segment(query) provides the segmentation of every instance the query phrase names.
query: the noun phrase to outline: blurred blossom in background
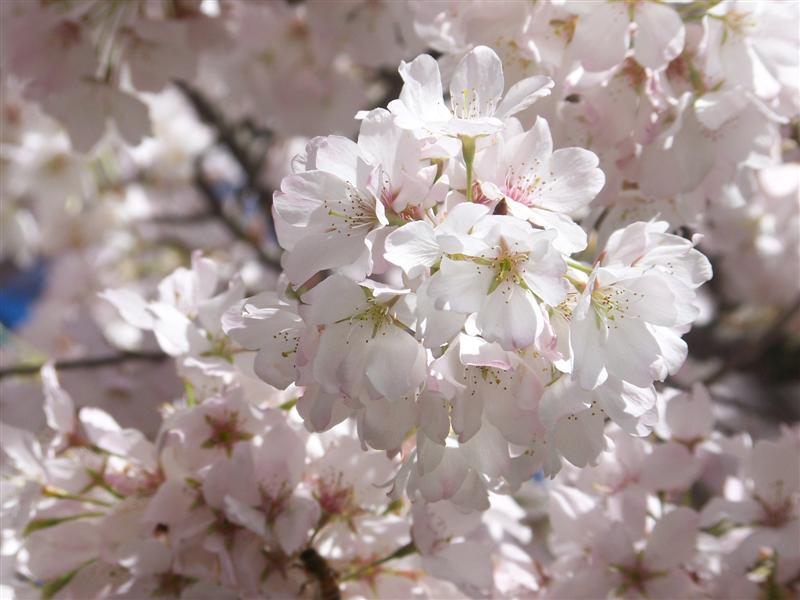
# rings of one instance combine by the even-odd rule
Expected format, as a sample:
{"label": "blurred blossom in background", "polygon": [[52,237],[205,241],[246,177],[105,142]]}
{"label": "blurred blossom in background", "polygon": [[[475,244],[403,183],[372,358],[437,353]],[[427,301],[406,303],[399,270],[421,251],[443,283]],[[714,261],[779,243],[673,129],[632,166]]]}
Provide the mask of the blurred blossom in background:
{"label": "blurred blossom in background", "polygon": [[795,598],[800,592],[800,3],[795,0],[304,0],[6,0],[0,4],[0,597],[5,598],[501,598]]}

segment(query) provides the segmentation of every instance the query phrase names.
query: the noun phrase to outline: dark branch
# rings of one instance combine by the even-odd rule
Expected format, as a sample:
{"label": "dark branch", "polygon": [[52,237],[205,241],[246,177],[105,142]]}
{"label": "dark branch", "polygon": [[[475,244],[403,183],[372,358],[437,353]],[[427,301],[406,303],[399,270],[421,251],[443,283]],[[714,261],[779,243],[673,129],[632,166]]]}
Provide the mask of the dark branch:
{"label": "dark branch", "polygon": [[[274,231],[271,212],[272,200],[272,192],[260,183],[261,168],[266,154],[266,147],[258,148],[253,153],[252,146],[254,141],[268,141],[271,137],[271,132],[259,127],[247,118],[238,126],[231,125],[220,111],[198,90],[185,81],[176,81],[175,84],[192,106],[199,119],[216,132],[217,143],[225,149],[239,165],[244,177],[244,184],[238,194],[249,193],[255,196],[265,220]],[[266,252],[259,241],[250,236],[236,219],[224,212],[221,201],[203,173],[201,154],[195,162],[195,184],[203,195],[213,216],[219,219],[232,235],[250,245],[264,265],[280,270],[279,260]]]}
{"label": "dark branch", "polygon": [[710,384],[715,382],[732,370],[746,367],[755,363],[776,343],[784,336],[786,326],[800,311],[800,297],[798,297],[757,341],[751,345],[743,345],[743,351],[731,356],[704,380],[704,384]]}
{"label": "dark branch", "polygon": [[249,245],[262,264],[280,272],[281,268],[279,259],[268,254],[257,240],[248,233],[237,220],[225,212],[222,205],[221,198],[218,198],[212,186],[205,176],[202,168],[203,154],[197,156],[195,163],[194,184],[203,196],[210,212],[228,231],[233,237],[240,240]]}
{"label": "dark branch", "polygon": [[240,138],[242,130],[247,131],[251,137],[270,138],[271,132],[257,127],[249,118],[243,122],[244,128],[238,128],[229,124],[224,116],[197,90],[186,82],[181,81],[174,82],[191,104],[200,120],[215,131],[217,135],[217,142],[227,150],[241,167],[245,175],[247,188],[258,196],[261,205],[268,214],[272,201],[272,192],[263,186],[260,182],[260,166],[264,153],[254,156]]}
{"label": "dark branch", "polygon": [[141,223],[148,224],[174,226],[193,225],[205,222],[217,217],[212,211],[204,211],[190,214],[171,214],[157,215],[143,221]]}
{"label": "dark branch", "polygon": [[[122,353],[107,356],[95,357],[58,361],[53,363],[55,370],[73,370],[99,368],[133,361],[158,362],[168,359],[169,355],[162,352],[120,352]],[[41,370],[43,363],[18,365],[0,368],[0,380],[7,377],[34,375]]]}

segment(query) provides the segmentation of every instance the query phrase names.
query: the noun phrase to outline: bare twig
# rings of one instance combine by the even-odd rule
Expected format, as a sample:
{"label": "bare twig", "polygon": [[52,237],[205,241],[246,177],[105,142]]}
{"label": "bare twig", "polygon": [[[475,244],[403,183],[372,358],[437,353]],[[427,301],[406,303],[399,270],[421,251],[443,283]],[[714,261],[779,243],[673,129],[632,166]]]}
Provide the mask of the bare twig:
{"label": "bare twig", "polygon": [[157,215],[149,219],[142,221],[142,223],[147,224],[174,226],[193,225],[214,219],[216,216],[212,211],[204,211],[188,214],[171,214]]}
{"label": "bare twig", "polygon": [[[133,361],[158,362],[168,359],[169,355],[162,352],[121,352],[113,355],[58,361],[53,363],[55,370],[73,370],[99,368]],[[0,368],[0,379],[8,377],[34,375],[40,371],[44,363],[24,364],[5,367]]]}
{"label": "bare twig", "polygon": [[[197,115],[202,122],[214,129],[217,135],[217,142],[223,146],[233,157],[243,170],[246,180],[246,187],[258,196],[260,204],[268,215],[272,202],[272,192],[260,184],[260,167],[263,156],[253,156],[241,141],[237,133],[237,128],[230,125],[222,114],[197,90],[188,83],[183,81],[175,81],[176,85],[192,105]],[[244,120],[245,129],[252,135],[258,137],[266,137],[270,135],[268,131],[258,128],[249,120]]]}
{"label": "bare twig", "polygon": [[[260,174],[265,154],[265,148],[253,153],[250,146],[254,139],[268,140],[271,136],[270,132],[259,127],[249,120],[244,120],[241,127],[232,126],[215,106],[198,90],[185,81],[176,81],[175,85],[179,88],[194,109],[199,119],[216,132],[218,144],[226,150],[239,165],[244,176],[244,185],[240,192],[254,193],[265,220],[274,231],[271,212],[272,192],[260,183]],[[264,265],[280,270],[279,260],[265,251],[259,240],[253,239],[236,219],[225,213],[220,200],[204,174],[203,167],[203,155],[199,155],[195,163],[195,184],[203,195],[213,216],[220,220],[232,235],[250,245]],[[242,133],[249,139],[244,142]]]}
{"label": "bare twig", "polygon": [[276,270],[281,270],[279,259],[268,254],[259,242],[250,235],[237,220],[224,211],[221,200],[216,194],[212,186],[205,176],[202,168],[203,154],[197,157],[195,164],[195,170],[194,183],[203,196],[210,212],[228,231],[232,236],[248,244],[256,255],[261,263]]}

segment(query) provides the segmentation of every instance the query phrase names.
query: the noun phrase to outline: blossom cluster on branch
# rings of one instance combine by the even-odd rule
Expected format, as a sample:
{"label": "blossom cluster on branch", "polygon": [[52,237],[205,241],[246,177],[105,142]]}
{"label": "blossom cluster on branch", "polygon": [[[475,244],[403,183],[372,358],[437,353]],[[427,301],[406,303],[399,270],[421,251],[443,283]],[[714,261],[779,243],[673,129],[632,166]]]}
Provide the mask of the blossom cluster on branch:
{"label": "blossom cluster on branch", "polygon": [[794,405],[800,350],[800,5],[774,0],[305,1],[193,0],[13,0],[1,4],[0,279],[0,485],[0,595],[4,598],[463,598],[788,598],[800,592],[800,412]]}

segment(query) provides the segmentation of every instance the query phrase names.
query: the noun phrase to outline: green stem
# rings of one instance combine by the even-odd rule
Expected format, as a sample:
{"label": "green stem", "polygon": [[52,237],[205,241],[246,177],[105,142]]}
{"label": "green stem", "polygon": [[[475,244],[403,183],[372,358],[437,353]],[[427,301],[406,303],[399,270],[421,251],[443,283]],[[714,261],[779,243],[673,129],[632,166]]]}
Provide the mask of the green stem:
{"label": "green stem", "polygon": [[358,579],[381,565],[392,560],[404,557],[418,552],[413,540],[407,544],[399,548],[391,554],[381,559],[377,560],[349,573],[344,574],[339,580],[340,582],[349,580]]}
{"label": "green stem", "polygon": [[567,265],[575,269],[583,272],[590,275],[593,271],[592,267],[579,262],[572,259],[566,259]]}
{"label": "green stem", "polygon": [[466,136],[460,136],[462,144],[462,151],[466,168],[466,197],[468,202],[473,202],[473,193],[472,189],[473,185],[473,167],[476,148],[475,139],[474,137]]}
{"label": "green stem", "polygon": [[67,522],[87,518],[95,518],[105,516],[105,512],[85,512],[63,517],[55,517],[34,519],[28,522],[21,536],[26,537],[35,532],[43,529],[47,529]]}
{"label": "green stem", "polygon": [[583,292],[586,286],[584,282],[578,280],[573,277],[566,275],[565,277],[579,292]]}
{"label": "green stem", "polygon": [[42,490],[42,494],[43,496],[66,500],[71,500],[106,507],[111,507],[113,504],[97,499],[68,493],[46,485]]}
{"label": "green stem", "polygon": [[69,584],[78,572],[95,562],[98,559],[90,559],[69,572],[46,583],[41,588],[41,596],[43,600],[49,600],[55,596],[60,591]]}

